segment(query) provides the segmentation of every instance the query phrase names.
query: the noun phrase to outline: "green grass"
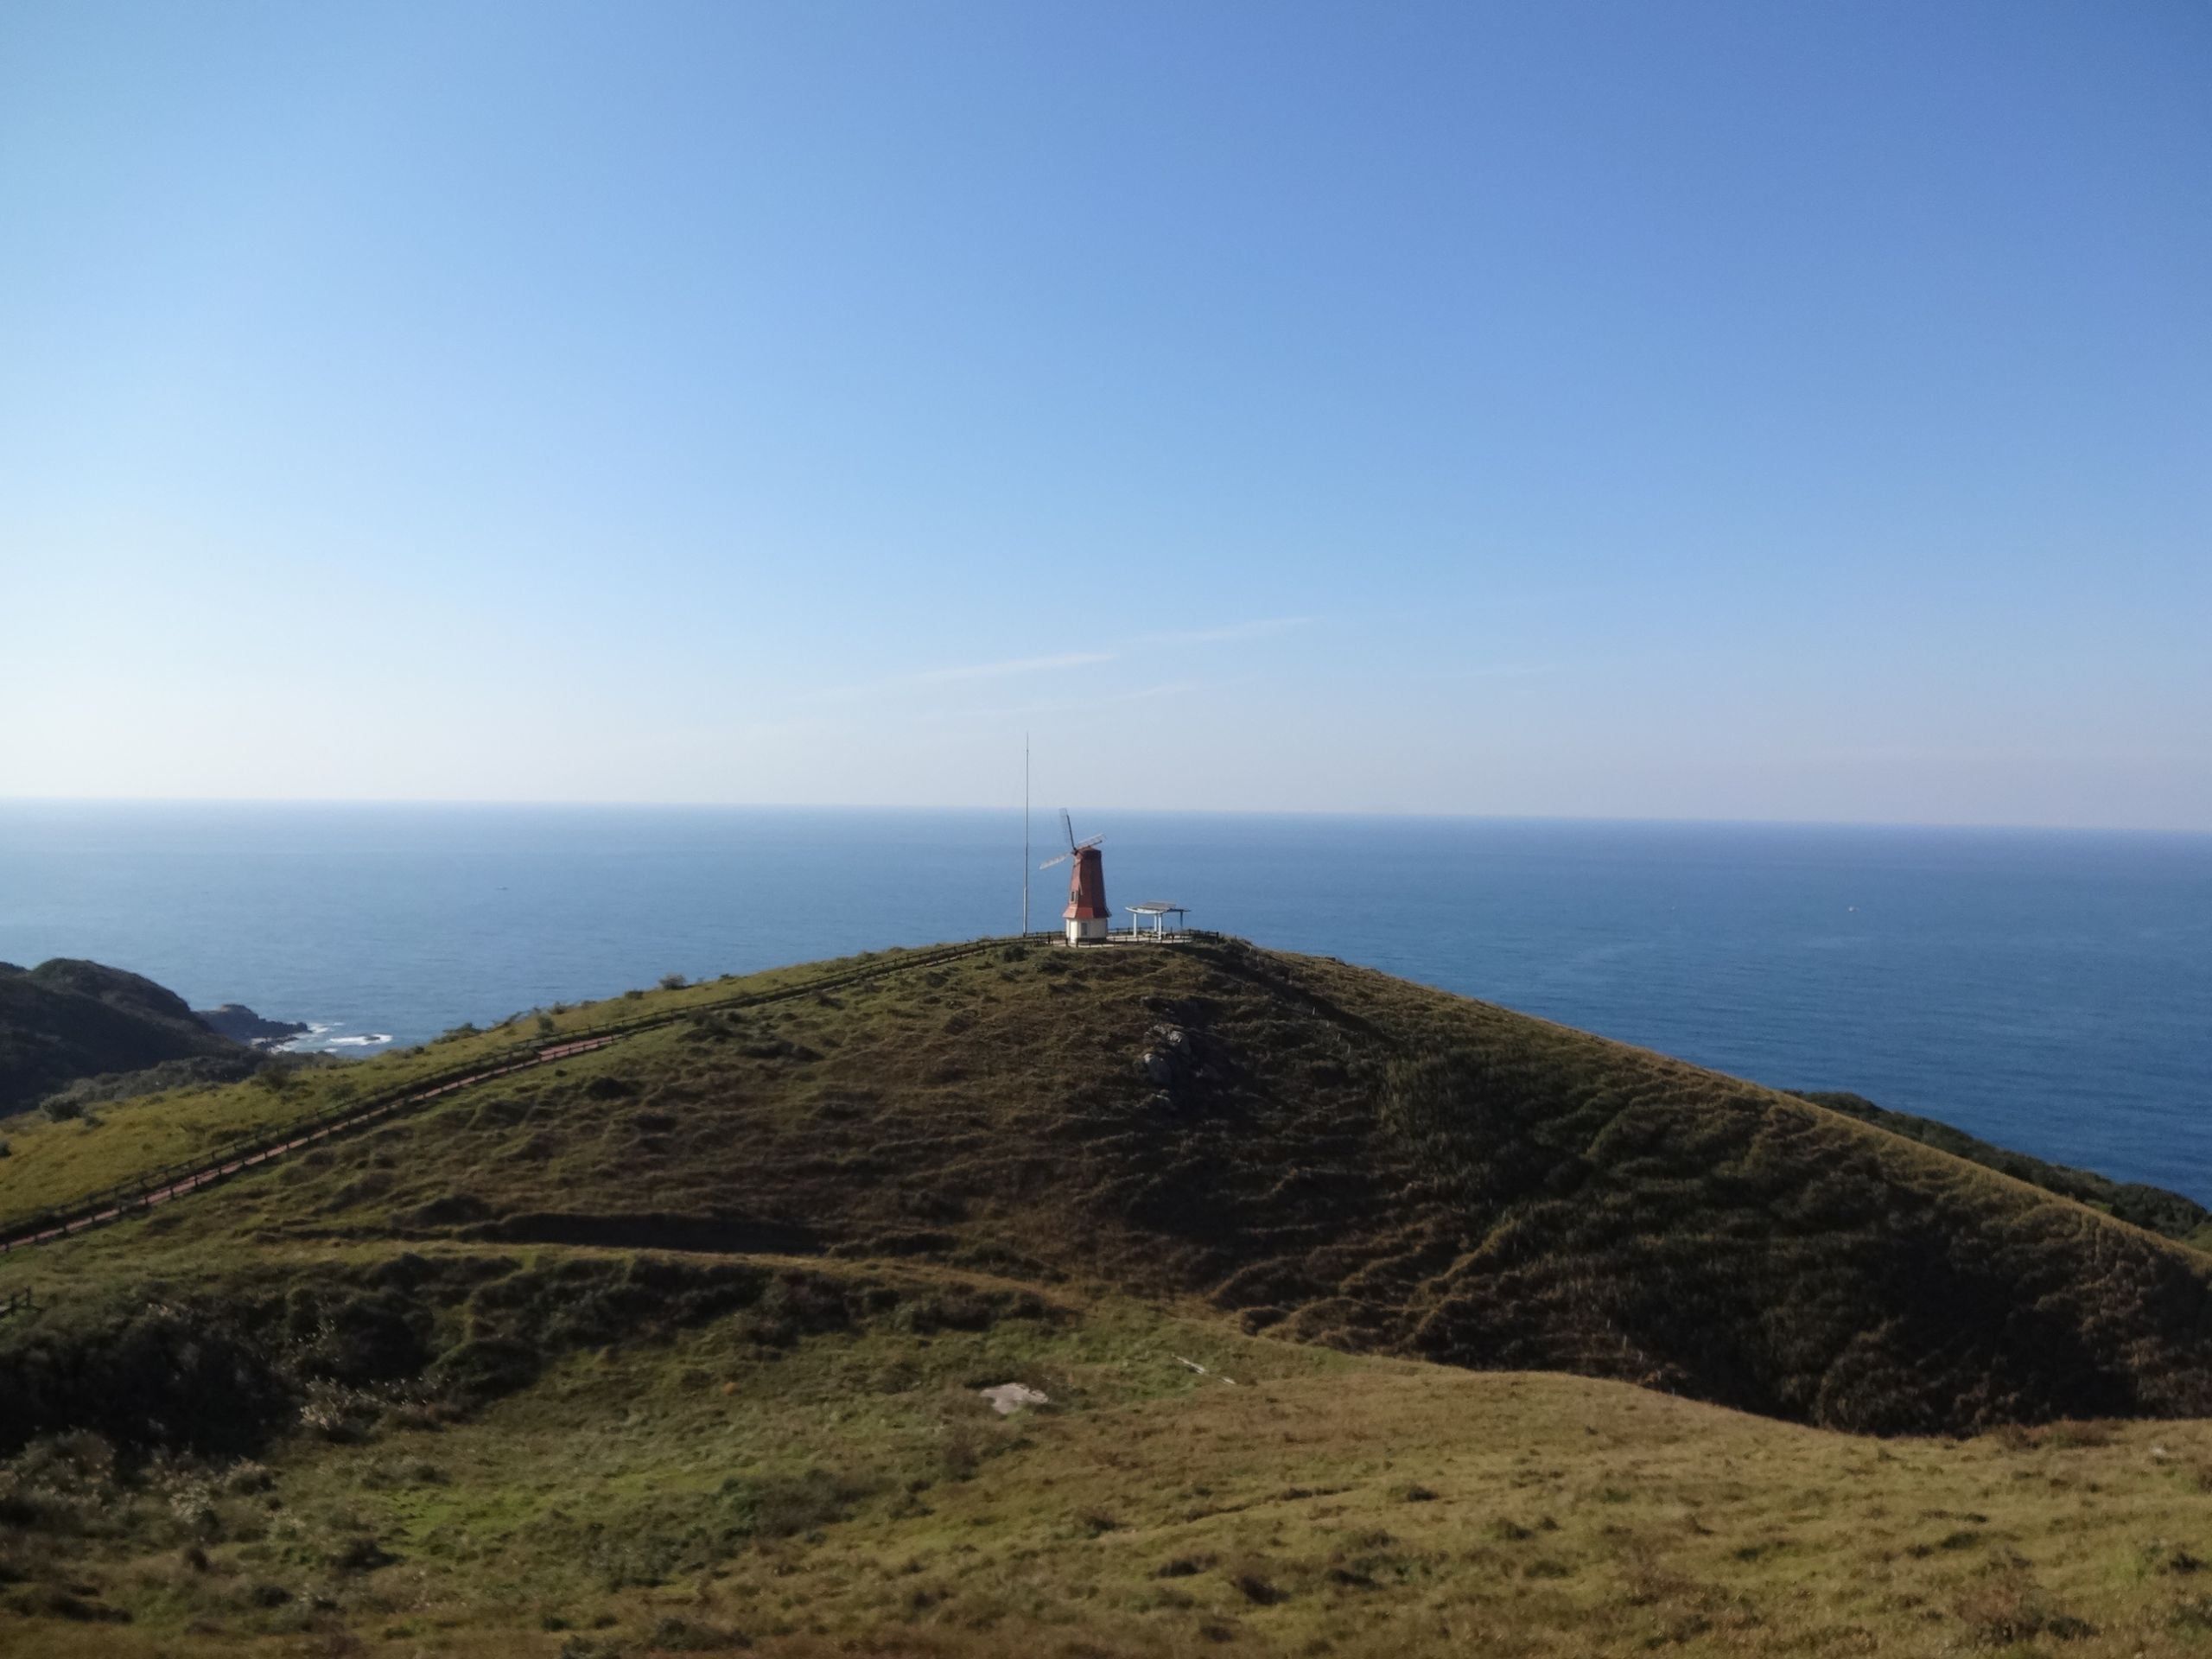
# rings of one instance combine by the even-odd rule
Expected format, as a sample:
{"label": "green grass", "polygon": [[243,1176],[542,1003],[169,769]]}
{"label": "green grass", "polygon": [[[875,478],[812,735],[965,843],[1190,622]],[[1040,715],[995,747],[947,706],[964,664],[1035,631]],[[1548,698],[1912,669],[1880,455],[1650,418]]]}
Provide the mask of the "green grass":
{"label": "green grass", "polygon": [[1804,1092],[1803,1098],[2081,1203],[2135,1224],[2201,1249],[2212,1245],[2212,1212],[2183,1195],[2141,1183],[2122,1183],[2091,1172],[2050,1162],[1999,1147],[1930,1118],[1885,1109],[1859,1095],[1845,1092]]}
{"label": "green grass", "polygon": [[[31,1285],[44,1306],[0,1326],[0,1597],[44,1652],[636,1653],[742,1637],[771,1652],[1082,1654],[1944,1650],[2062,1642],[2076,1653],[2190,1653],[2212,1637],[2212,1426],[2064,1419],[2202,1414],[2212,1330],[2203,1258],[2076,1203],[1789,1096],[1344,965],[1228,946],[1076,954],[1019,947],[736,1014],[701,1009],[729,985],[655,994],[604,1011],[694,1010],[607,1051],[487,1084],[121,1225],[0,1262],[0,1292]],[[118,1124],[267,1108],[248,1090],[116,1109],[78,1178],[112,1179],[142,1154]],[[1007,1380],[1042,1388],[1051,1405],[1001,1422],[976,1390]],[[1832,1428],[1925,1432],[1885,1442]]]}
{"label": "green grass", "polygon": [[68,1205],[96,1192],[164,1166],[188,1164],[232,1141],[386,1092],[527,1043],[546,1044],[611,1023],[703,1007],[730,997],[761,994],[848,969],[893,960],[902,952],[887,951],[703,982],[677,990],[632,994],[550,1011],[528,1010],[480,1031],[469,1031],[362,1061],[291,1073],[280,1089],[261,1083],[181,1088],[93,1106],[85,1119],[55,1122],[37,1113],[20,1115],[1,1123],[11,1154],[0,1163],[0,1223]]}
{"label": "green grass", "polygon": [[[1546,1023],[1337,964],[1229,948],[979,957],[835,994],[676,1024],[555,1068],[500,1081],[41,1262],[42,1274],[130,1257],[149,1237],[185,1255],[295,1239],[482,1239],[893,1257],[1157,1298],[1192,1297],[1293,1339],[1494,1368],[1555,1369],[1618,1377],[1778,1415],[1849,1428],[1929,1432],[2063,1415],[2200,1414],[2212,1395],[2206,1259],[2050,1194],[1786,1096]],[[1163,1046],[1192,1053],[1161,1086],[1141,1062]]]}
{"label": "green grass", "polygon": [[[2130,1425],[1885,1444],[1777,1423],[1608,1382],[1343,1357],[1112,1299],[917,1333],[904,1309],[976,1288],[942,1271],[831,1268],[877,1306],[847,1327],[768,1344],[739,1319],[564,1357],[532,1388],[464,1418],[421,1419],[401,1404],[344,1444],[297,1435],[252,1464],[181,1463],[83,1497],[81,1525],[49,1533],[45,1565],[13,1546],[14,1605],[129,1614],[127,1624],[45,1615],[16,1625],[48,1654],[647,1652],[739,1638],[769,1654],[1151,1655],[1233,1651],[1372,1656],[1475,1648],[1525,1654],[1937,1651],[2005,1647],[2014,1630],[2072,1632],[2069,1654],[2195,1654],[2205,1596],[2192,1562],[2212,1554],[2212,1431],[2203,1425]],[[1041,1388],[1050,1404],[1002,1421],[975,1391],[1012,1378]]]}

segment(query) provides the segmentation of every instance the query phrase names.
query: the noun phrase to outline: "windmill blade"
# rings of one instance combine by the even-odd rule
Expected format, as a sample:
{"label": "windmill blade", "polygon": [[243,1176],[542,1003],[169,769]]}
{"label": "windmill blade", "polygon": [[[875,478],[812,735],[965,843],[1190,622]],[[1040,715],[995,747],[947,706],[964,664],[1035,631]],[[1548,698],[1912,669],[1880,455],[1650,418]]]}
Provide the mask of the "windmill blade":
{"label": "windmill blade", "polygon": [[1091,838],[1083,842],[1078,846],[1071,847],[1071,855],[1097,847],[1102,844],[1105,837],[1102,835]]}
{"label": "windmill blade", "polygon": [[1059,810],[1065,836],[1071,852],[1076,849],[1076,839],[1073,834],[1071,817],[1064,807]]}
{"label": "windmill blade", "polygon": [[1039,866],[1039,870],[1047,869],[1068,861],[1073,855],[1072,852],[1069,854],[1063,854],[1046,861]]}

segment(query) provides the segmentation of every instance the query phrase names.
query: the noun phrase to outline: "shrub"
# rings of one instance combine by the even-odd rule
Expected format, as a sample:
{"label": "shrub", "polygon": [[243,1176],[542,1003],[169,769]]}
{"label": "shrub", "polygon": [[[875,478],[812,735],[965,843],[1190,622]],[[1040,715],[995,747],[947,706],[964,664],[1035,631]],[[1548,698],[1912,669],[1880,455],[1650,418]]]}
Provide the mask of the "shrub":
{"label": "shrub", "polygon": [[1266,1606],[1276,1605],[1287,1599],[1287,1593],[1281,1589],[1258,1568],[1246,1568],[1236,1573],[1232,1580],[1236,1588],[1249,1601],[1257,1605]]}
{"label": "shrub", "polygon": [[443,1468],[426,1459],[416,1458],[404,1458],[369,1466],[359,1478],[365,1489],[379,1490],[447,1484],[448,1478]]}
{"label": "shrub", "polygon": [[2060,1641],[2077,1640],[2094,1634],[2094,1628],[2086,1621],[2049,1607],[2033,1578],[2016,1569],[1994,1573],[1969,1586],[1957,1598],[1954,1609],[1967,1629],[1968,1641],[1977,1647],[2005,1648],[2047,1636]]}
{"label": "shrub", "polygon": [[738,1631],[671,1615],[659,1618],[645,1639],[648,1649],[658,1652],[718,1652],[751,1648],[751,1640]]}
{"label": "shrub", "polygon": [[943,1330],[979,1332],[989,1329],[996,1321],[999,1311],[991,1302],[970,1291],[956,1288],[912,1299],[900,1306],[893,1323],[899,1332],[926,1335]]}
{"label": "shrub", "polygon": [[2139,1553],[2137,1570],[2139,1576],[2152,1573],[2193,1574],[2204,1569],[2206,1563],[2183,1546],[2155,1538],[2144,1545]]}
{"label": "shrub", "polygon": [[661,976],[658,982],[658,988],[664,991],[672,991],[685,988],[689,982],[688,979],[681,973],[671,972]]}
{"label": "shrub", "polygon": [[2197,1597],[2187,1599],[2175,1605],[2169,1616],[2169,1624],[2174,1630],[2193,1635],[2200,1635],[2212,1630],[2212,1598]]}
{"label": "shrub", "polygon": [[531,1385],[539,1374],[542,1361],[536,1349],[518,1338],[490,1336],[464,1342],[441,1357],[425,1373],[426,1379],[435,1389],[465,1405],[480,1405]]}
{"label": "shrub", "polygon": [[779,1538],[810,1532],[842,1518],[862,1490],[832,1471],[815,1467],[796,1477],[725,1480],[717,1500],[740,1535]]}
{"label": "shrub", "polygon": [[2041,1436],[2044,1445],[2060,1449],[2095,1449],[2110,1445],[2113,1437],[2112,1426],[2107,1421],[2063,1419],[2044,1427]]}
{"label": "shrub", "polygon": [[351,1573],[371,1572],[401,1559],[385,1549],[373,1536],[363,1534],[347,1537],[335,1545],[327,1556],[328,1565],[336,1571]]}
{"label": "shrub", "polygon": [[956,1420],[945,1425],[940,1448],[941,1459],[945,1472],[953,1478],[964,1481],[973,1477],[981,1463],[983,1447],[983,1437],[975,1424],[963,1421]]}
{"label": "shrub", "polygon": [[36,1335],[0,1354],[0,1396],[10,1407],[0,1417],[0,1451],[38,1436],[73,1428],[91,1429],[130,1448],[165,1445],[198,1452],[235,1453],[254,1450],[270,1430],[291,1416],[295,1386],[251,1307],[150,1303],[92,1325]]}
{"label": "shrub", "polygon": [[252,1496],[269,1492],[275,1484],[274,1476],[264,1465],[249,1459],[241,1459],[230,1466],[225,1472],[221,1484],[224,1492],[231,1496]]}
{"label": "shrub", "polygon": [[76,1432],[35,1440],[0,1469],[0,1524],[67,1535],[87,1532],[118,1503],[116,1451],[108,1440],[97,1433]]}
{"label": "shrub", "polygon": [[285,1300],[288,1332],[307,1344],[300,1358],[300,1369],[311,1376],[365,1382],[388,1382],[416,1375],[430,1357],[427,1338],[430,1323],[428,1313],[391,1289],[323,1291],[296,1286]]}
{"label": "shrub", "polygon": [[111,1607],[57,1586],[41,1585],[20,1592],[11,1599],[10,1611],[29,1618],[55,1618],[79,1623],[129,1623],[131,1615],[123,1610]]}
{"label": "shrub", "polygon": [[366,1439],[381,1413],[380,1403],[361,1391],[325,1380],[319,1380],[310,1385],[299,1413],[300,1426],[321,1439],[337,1444],[353,1444]]}

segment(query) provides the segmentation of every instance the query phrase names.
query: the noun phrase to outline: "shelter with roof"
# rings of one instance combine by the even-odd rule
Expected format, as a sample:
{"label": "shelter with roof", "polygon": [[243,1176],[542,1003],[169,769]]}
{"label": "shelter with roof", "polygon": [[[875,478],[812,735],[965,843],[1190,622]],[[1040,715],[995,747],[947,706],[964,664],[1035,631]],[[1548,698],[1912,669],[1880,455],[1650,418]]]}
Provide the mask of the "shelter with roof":
{"label": "shelter with roof", "polygon": [[[1186,908],[1179,905],[1164,901],[1150,901],[1127,906],[1135,919],[1132,925],[1132,936],[1137,938],[1164,939],[1186,931]],[[1167,918],[1172,916],[1176,919],[1172,931],[1167,925]]]}

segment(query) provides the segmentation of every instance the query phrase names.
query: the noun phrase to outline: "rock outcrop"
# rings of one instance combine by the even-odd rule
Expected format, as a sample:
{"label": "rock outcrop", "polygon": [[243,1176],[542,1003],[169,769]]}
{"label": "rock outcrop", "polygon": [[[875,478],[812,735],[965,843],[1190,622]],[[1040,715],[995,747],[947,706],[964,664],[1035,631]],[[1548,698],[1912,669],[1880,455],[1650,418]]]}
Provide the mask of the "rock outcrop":
{"label": "rock outcrop", "polygon": [[213,1009],[193,1010],[195,1017],[214,1032],[232,1040],[258,1046],[272,1046],[307,1033],[311,1028],[303,1022],[270,1020],[242,1004],[226,1003]]}

